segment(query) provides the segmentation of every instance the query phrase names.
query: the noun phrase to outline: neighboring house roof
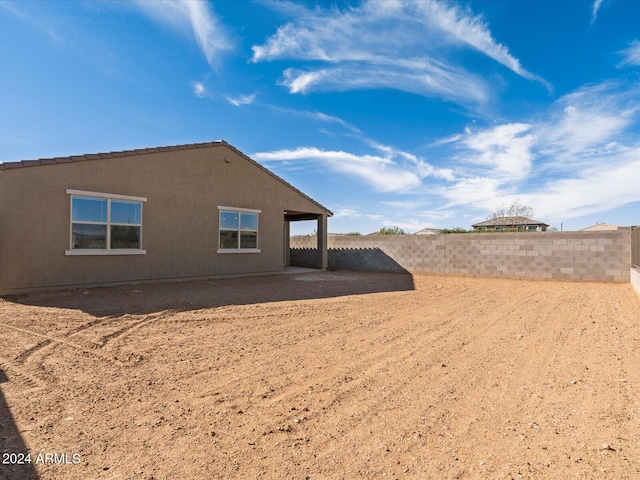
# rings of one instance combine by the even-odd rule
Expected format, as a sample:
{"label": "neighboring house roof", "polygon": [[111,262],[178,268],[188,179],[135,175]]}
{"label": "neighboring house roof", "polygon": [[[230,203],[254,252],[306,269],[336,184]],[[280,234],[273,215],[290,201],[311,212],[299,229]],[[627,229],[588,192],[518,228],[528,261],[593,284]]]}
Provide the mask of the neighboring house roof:
{"label": "neighboring house roof", "polygon": [[614,230],[618,230],[619,226],[617,225],[605,222],[601,222],[603,223],[596,223],[595,225],[581,229],[580,231],[595,231]]}
{"label": "neighboring house roof", "polygon": [[504,226],[502,227],[512,226],[535,225],[546,226],[548,227],[549,225],[543,222],[533,219],[526,217],[517,216],[515,217],[498,217],[474,224],[472,227],[489,227],[487,228],[495,227]]}
{"label": "neighboring house roof", "polygon": [[440,229],[430,228],[425,228],[415,233],[414,235],[422,235],[433,234],[437,234],[441,233],[441,230]]}
{"label": "neighboring house roof", "polygon": [[77,155],[63,157],[59,157],[3,163],[0,163],[0,171],[20,168],[42,166],[61,164],[76,162],[106,159],[175,151],[188,150],[221,146],[227,147],[290,188],[319,207],[327,212],[328,216],[333,216],[332,212],[260,164],[222,139],[218,141],[199,143],[157,147],[129,150]]}

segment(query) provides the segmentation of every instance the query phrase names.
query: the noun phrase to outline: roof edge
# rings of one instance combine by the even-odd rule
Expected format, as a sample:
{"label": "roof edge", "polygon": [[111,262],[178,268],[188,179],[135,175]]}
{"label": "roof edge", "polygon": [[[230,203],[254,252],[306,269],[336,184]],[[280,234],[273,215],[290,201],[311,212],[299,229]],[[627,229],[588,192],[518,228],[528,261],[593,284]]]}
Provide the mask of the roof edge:
{"label": "roof edge", "polygon": [[316,205],[326,212],[328,216],[333,216],[333,212],[328,209],[265,167],[224,140],[221,139],[216,141],[145,148],[95,153],[91,154],[72,155],[64,157],[41,158],[34,160],[25,160],[12,162],[0,163],[0,171],[41,166],[46,166],[84,161],[103,160],[107,159],[158,153],[224,146],[230,149],[302,196]]}

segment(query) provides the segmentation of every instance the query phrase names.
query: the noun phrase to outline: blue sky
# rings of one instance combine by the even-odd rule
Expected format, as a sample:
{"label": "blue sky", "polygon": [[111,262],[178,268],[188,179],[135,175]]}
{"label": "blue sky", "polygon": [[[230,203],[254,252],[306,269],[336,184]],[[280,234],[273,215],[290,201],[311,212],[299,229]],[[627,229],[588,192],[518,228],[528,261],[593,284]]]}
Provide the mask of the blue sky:
{"label": "blue sky", "polygon": [[[425,228],[469,227],[499,207],[518,201],[533,208],[536,219],[572,231],[603,221],[625,225],[640,224],[640,2],[606,0],[584,1],[373,1],[369,2],[183,1],[59,1],[52,2],[0,1],[0,162],[224,139],[333,211],[329,231],[370,233],[384,226],[398,226],[410,232]],[[315,228],[302,222],[295,234]]]}

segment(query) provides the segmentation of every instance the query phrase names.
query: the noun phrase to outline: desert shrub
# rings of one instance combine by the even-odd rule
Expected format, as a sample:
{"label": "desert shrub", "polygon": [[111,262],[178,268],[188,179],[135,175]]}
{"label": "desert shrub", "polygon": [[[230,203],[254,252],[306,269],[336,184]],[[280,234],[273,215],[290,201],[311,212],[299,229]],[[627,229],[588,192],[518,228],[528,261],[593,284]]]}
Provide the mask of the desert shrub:
{"label": "desert shrub", "polygon": [[405,235],[406,233],[404,230],[399,227],[395,226],[391,227],[382,227],[378,232],[378,234],[383,235]]}

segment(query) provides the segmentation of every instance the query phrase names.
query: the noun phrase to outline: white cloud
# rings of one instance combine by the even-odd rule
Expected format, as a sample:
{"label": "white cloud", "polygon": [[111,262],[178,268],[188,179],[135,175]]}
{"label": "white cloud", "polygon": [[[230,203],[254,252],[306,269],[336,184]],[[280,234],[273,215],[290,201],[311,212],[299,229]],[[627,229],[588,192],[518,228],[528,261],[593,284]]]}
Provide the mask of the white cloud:
{"label": "white cloud", "polygon": [[[48,17],[43,20],[36,16],[29,15],[24,11],[18,8],[13,4],[9,2],[0,2],[0,7],[4,10],[20,20],[28,24],[47,35],[51,40],[57,43],[64,43],[64,37],[60,32],[59,26],[55,26],[56,22],[56,18]],[[65,25],[62,31],[66,31],[69,27]]]}
{"label": "white cloud", "polygon": [[236,97],[226,96],[226,100],[231,104],[237,107],[244,105],[249,105],[254,102],[257,95],[258,94],[254,93],[249,95],[240,95]]}
{"label": "white cloud", "polygon": [[207,91],[206,88],[202,82],[195,81],[191,81],[190,84],[193,89],[193,94],[201,98],[206,96]]}
{"label": "white cloud", "polygon": [[575,176],[549,181],[537,192],[530,192],[528,201],[536,206],[536,210],[541,215],[553,220],[567,219],[609,210],[627,204],[640,201],[640,190],[637,183],[637,177],[640,170],[640,145],[625,151],[604,158],[579,172]]}
{"label": "white cloud", "polygon": [[618,67],[625,66],[640,66],[640,41],[634,40],[630,43],[628,48],[620,52],[625,58],[619,63]]}
{"label": "white cloud", "polygon": [[472,133],[470,129],[467,130],[467,137],[460,140],[470,152],[462,158],[466,162],[472,164],[491,168],[494,177],[506,181],[516,181],[525,178],[530,171],[533,157],[532,146],[536,137],[531,133],[532,125],[521,123],[503,124],[487,130]]}
{"label": "white cloud", "polygon": [[288,149],[271,152],[260,152],[251,156],[259,161],[306,161],[318,163],[338,172],[359,178],[372,186],[374,190],[381,192],[402,192],[414,189],[421,185],[423,179],[430,176],[436,178],[451,179],[451,171],[444,169],[438,169],[416,157],[384,147],[385,155],[359,155],[342,151],[327,151],[312,147],[302,147],[295,149]]}
{"label": "white cloud", "polygon": [[414,201],[385,201],[381,202],[382,204],[390,206],[395,208],[408,209],[412,209],[417,207],[424,204],[422,203],[424,202],[412,200]]}
{"label": "white cloud", "polygon": [[507,67],[515,73],[526,79],[542,83],[547,89],[552,90],[551,85],[539,76],[535,75],[523,68],[519,60],[513,56],[505,46],[496,42],[491,33],[488,26],[480,16],[475,16],[457,6],[446,5],[437,1],[416,2],[417,9],[424,11],[425,25],[437,28],[453,38],[474,48]]}
{"label": "white cloud", "polygon": [[[536,215],[544,220],[565,220],[587,214],[605,211],[628,203],[640,201],[640,191],[637,187],[637,174],[640,170],[640,142],[632,131],[638,124],[638,113],[640,109],[640,92],[636,86],[606,82],[582,88],[559,99],[549,111],[535,122],[505,124],[477,131],[468,128],[460,137],[450,136],[444,144],[451,147],[451,160],[457,164],[456,172],[457,180],[445,188],[441,187],[437,192],[449,202],[449,206],[464,205],[473,210],[489,212],[500,204],[511,204],[516,198],[533,208]],[[547,180],[542,182],[542,171]]]}
{"label": "white cloud", "polygon": [[159,23],[166,25],[183,32],[190,32],[210,65],[214,66],[222,52],[230,50],[233,46],[233,42],[215,13],[210,3],[204,0],[172,0],[158,1],[136,0],[135,4],[138,9]]}
{"label": "white cloud", "polygon": [[315,111],[313,112],[308,112],[310,117],[318,120],[325,123],[334,123],[339,125],[355,133],[361,133],[361,131],[356,127],[346,122],[338,117],[325,114],[325,113]]}
{"label": "white cloud", "polygon": [[447,188],[442,190],[441,193],[449,202],[448,206],[461,205],[471,205],[477,209],[492,210],[497,199],[506,193],[501,187],[501,182],[495,178],[485,177],[472,177],[470,178],[464,178]]}
{"label": "white cloud", "polygon": [[594,0],[592,7],[591,23],[593,23],[596,21],[598,13],[603,2],[603,0]]}
{"label": "white cloud", "polygon": [[306,71],[290,68],[283,72],[283,79],[280,84],[287,87],[291,93],[307,93],[313,91],[340,91],[391,88],[429,97],[436,96],[461,104],[483,104],[489,97],[488,89],[484,81],[479,77],[451,66],[439,65],[425,59],[419,68],[405,67],[398,62],[385,64],[374,64],[354,62],[346,62],[334,67],[310,71]]}
{"label": "white cloud", "polygon": [[306,93],[307,89],[315,84],[320,82],[324,77],[330,76],[326,70],[322,70],[313,72],[305,72],[299,71],[289,68],[284,71],[285,80],[281,83],[288,87],[291,93]]}
{"label": "white cloud", "polygon": [[332,218],[361,218],[362,216],[359,212],[353,209],[349,208],[342,208],[338,209],[333,212],[334,214]]}
{"label": "white cloud", "polygon": [[556,167],[572,169],[578,165],[591,162],[594,156],[599,156],[611,148],[613,142],[620,140],[624,131],[633,124],[635,115],[640,109],[640,92],[636,87],[628,88],[613,82],[604,83],[581,88],[560,98],[548,114],[548,118],[537,125],[536,129],[541,140],[539,146],[540,154],[553,158]]}
{"label": "white cloud", "polygon": [[369,1],[359,6],[342,9],[295,9],[295,21],[284,25],[262,45],[253,46],[253,62],[283,59],[327,63],[322,68],[286,69],[282,83],[293,93],[304,93],[316,90],[340,90],[392,88],[422,95],[440,97],[465,105],[483,103],[489,96],[490,88],[481,76],[470,73],[460,66],[457,50],[471,48],[500,63],[522,77],[548,85],[544,80],[527,71],[505,46],[496,41],[482,18],[458,7],[434,1],[388,1],[383,2]]}
{"label": "white cloud", "polygon": [[326,151],[313,147],[301,147],[294,150],[282,150],[271,152],[264,152],[256,153],[252,157],[259,161],[271,161],[278,160],[283,161],[304,160],[318,162],[340,172],[360,178],[370,185],[376,190],[381,192],[404,191],[419,187],[421,179],[415,172],[404,170],[388,158],[372,155],[358,155],[341,151]]}

